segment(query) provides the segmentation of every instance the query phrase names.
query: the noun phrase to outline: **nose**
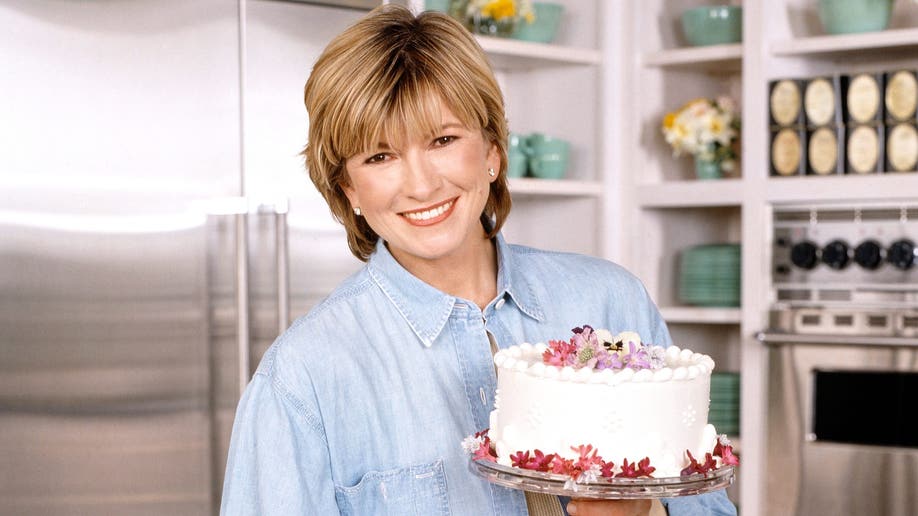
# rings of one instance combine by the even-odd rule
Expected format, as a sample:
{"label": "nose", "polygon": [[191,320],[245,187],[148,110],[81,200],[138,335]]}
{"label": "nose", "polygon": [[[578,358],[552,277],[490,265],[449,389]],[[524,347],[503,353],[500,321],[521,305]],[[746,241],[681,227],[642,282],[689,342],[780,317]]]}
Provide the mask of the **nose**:
{"label": "nose", "polygon": [[423,152],[409,152],[404,159],[405,168],[403,175],[403,192],[410,197],[421,200],[426,200],[432,198],[435,192],[440,188],[442,181],[437,165]]}

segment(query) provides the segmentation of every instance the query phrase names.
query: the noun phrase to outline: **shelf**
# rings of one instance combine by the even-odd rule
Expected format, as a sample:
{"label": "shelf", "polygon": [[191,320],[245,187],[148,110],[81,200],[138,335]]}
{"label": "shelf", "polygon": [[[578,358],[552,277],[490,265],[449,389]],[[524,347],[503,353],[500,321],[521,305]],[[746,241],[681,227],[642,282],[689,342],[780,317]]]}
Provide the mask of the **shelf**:
{"label": "shelf", "polygon": [[822,54],[830,55],[855,51],[884,51],[899,48],[918,48],[918,28],[904,29],[845,35],[831,35],[808,37],[777,41],[771,45],[771,53],[776,56],[806,56]]}
{"label": "shelf", "polygon": [[673,181],[654,184],[639,185],[637,190],[638,204],[643,208],[679,208],[702,207],[735,206],[741,205],[743,194],[743,185],[740,179],[721,179],[719,180],[701,180]]}
{"label": "shelf", "polygon": [[743,48],[742,43],[682,48],[667,50],[642,55],[642,64],[647,67],[662,67],[700,69],[709,72],[736,72],[741,70]]}
{"label": "shelf", "polygon": [[660,307],[660,311],[664,319],[668,324],[677,323],[702,324],[739,324],[741,320],[741,309],[737,308],[673,306],[675,307]]}
{"label": "shelf", "polygon": [[918,173],[890,173],[859,176],[850,175],[827,177],[801,176],[797,177],[773,177],[768,179],[766,185],[766,200],[773,202],[840,202],[882,200],[889,201],[914,199],[918,190]]}
{"label": "shelf", "polygon": [[592,66],[602,64],[602,54],[599,50],[562,46],[551,44],[537,43],[511,39],[482,36],[476,36],[477,41],[490,58],[495,68],[506,70],[521,70],[544,67],[585,65]]}
{"label": "shelf", "polygon": [[600,197],[603,193],[602,183],[593,181],[540,179],[534,178],[510,178],[509,183],[511,194],[516,195],[548,196],[563,197]]}

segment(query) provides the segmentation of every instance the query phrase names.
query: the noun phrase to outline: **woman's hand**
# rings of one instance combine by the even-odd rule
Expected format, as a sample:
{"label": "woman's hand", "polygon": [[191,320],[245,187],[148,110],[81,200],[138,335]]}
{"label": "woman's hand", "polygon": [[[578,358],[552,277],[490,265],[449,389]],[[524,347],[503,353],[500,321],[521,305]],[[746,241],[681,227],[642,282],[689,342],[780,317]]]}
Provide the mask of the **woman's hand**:
{"label": "woman's hand", "polygon": [[572,516],[648,516],[651,508],[651,500],[644,499],[640,500],[597,500],[577,499],[568,503],[567,508],[567,512]]}

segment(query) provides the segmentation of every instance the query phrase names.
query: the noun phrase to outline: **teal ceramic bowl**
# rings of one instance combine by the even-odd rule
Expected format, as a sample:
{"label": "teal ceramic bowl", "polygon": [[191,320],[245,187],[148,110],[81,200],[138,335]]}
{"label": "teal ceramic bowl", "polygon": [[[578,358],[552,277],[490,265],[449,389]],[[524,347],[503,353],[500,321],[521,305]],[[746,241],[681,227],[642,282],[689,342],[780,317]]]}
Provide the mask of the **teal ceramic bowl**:
{"label": "teal ceramic bowl", "polygon": [[682,16],[682,25],[685,36],[690,45],[697,46],[704,46],[720,44],[738,43],[742,41],[742,6],[706,6],[686,10]]}
{"label": "teal ceramic bowl", "polygon": [[429,11],[434,11],[443,13],[447,13],[449,9],[450,4],[450,0],[425,0],[425,5],[424,10]]}
{"label": "teal ceramic bowl", "polygon": [[825,31],[829,34],[845,34],[878,31],[886,29],[889,23],[893,0],[820,0],[818,6],[819,17]]}
{"label": "teal ceramic bowl", "polygon": [[516,39],[535,42],[548,43],[553,41],[556,35],[562,17],[563,7],[561,4],[553,3],[543,3],[537,2],[533,4],[533,10],[535,17],[531,24],[524,20],[520,20],[512,37]]}

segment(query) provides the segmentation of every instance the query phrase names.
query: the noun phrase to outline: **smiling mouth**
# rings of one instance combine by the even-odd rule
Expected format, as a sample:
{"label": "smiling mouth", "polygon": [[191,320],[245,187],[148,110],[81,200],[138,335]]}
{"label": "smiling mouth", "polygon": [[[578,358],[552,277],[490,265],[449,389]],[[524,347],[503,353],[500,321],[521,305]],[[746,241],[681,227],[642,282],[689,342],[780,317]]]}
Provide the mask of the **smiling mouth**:
{"label": "smiling mouth", "polygon": [[403,212],[400,214],[410,222],[416,224],[431,224],[446,218],[451,211],[455,204],[457,198],[455,198],[438,205],[427,209],[407,212]]}

